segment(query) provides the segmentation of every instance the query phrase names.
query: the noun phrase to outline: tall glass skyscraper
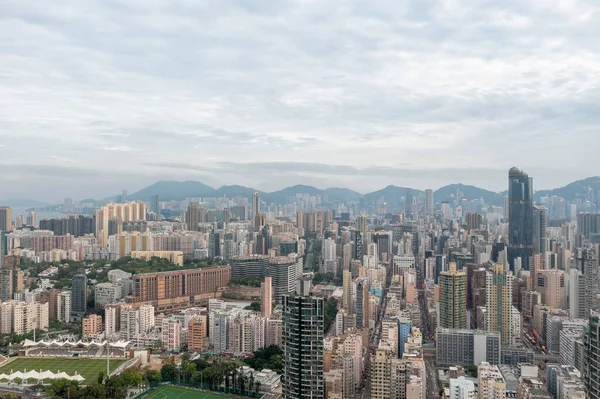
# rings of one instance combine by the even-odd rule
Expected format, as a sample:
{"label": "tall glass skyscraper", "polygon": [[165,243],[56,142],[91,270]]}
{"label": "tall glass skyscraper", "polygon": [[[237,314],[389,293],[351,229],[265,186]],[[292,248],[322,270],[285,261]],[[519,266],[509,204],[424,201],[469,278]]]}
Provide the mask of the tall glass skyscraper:
{"label": "tall glass skyscraper", "polygon": [[297,283],[296,295],[283,295],[282,299],[283,313],[283,329],[282,334],[284,359],[283,397],[287,399],[323,399],[324,384],[323,379],[323,365],[324,311],[324,298],[310,296],[310,280],[299,279]]}
{"label": "tall glass skyscraper", "polygon": [[532,179],[524,172],[513,166],[509,172],[509,239],[508,258],[510,269],[514,271],[514,260],[521,257],[521,268],[524,270],[529,270],[529,259],[533,252],[533,200]]}

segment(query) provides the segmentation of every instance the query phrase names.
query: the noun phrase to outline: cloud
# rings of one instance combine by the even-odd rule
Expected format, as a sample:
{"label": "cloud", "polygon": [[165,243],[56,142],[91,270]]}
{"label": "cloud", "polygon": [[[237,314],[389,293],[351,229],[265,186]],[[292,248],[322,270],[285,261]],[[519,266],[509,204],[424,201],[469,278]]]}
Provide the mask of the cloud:
{"label": "cloud", "polygon": [[[83,171],[77,176],[64,171],[73,181],[69,195],[87,196],[88,185],[79,184],[99,173],[110,175],[116,192],[129,182],[120,171],[150,179],[167,172],[175,179],[213,174],[213,179],[224,184],[249,184],[261,189],[288,183],[343,185],[362,192],[388,185],[439,186],[452,182],[474,183],[493,190],[506,189],[506,170],[516,164],[533,175],[538,186],[551,187],[594,174],[599,168],[600,84],[600,3],[584,0],[476,2],[464,0],[300,1],[255,2],[228,0],[216,3],[176,1],[166,4],[131,1],[124,3],[58,1],[51,7],[35,7],[25,2],[7,2],[2,8],[0,39],[0,153],[4,163],[23,166],[23,159],[53,158]],[[26,184],[16,179],[7,186],[7,194],[26,192],[42,196],[49,194],[34,189],[40,181],[29,179]]]}

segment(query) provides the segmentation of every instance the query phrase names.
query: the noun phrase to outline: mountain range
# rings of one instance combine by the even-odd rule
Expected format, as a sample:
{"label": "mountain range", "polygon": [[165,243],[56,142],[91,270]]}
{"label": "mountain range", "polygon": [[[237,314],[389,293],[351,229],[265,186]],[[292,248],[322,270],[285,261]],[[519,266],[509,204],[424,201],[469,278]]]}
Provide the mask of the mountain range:
{"label": "mountain range", "polygon": [[[313,186],[297,185],[272,192],[265,192],[249,187],[237,185],[222,186],[218,190],[198,181],[160,181],[128,196],[128,200],[141,200],[148,201],[151,196],[158,194],[161,201],[172,200],[180,200],[192,197],[234,197],[238,196],[250,198],[254,192],[258,192],[262,200],[267,202],[284,203],[289,197],[293,197],[297,194],[320,195],[327,195],[330,201],[361,201],[372,202],[380,198],[395,204],[400,202],[400,198],[406,196],[409,192],[416,197],[424,197],[424,191],[405,187],[390,185],[380,190],[364,194],[345,188],[335,188],[319,189]],[[434,191],[434,202],[444,201],[454,197],[458,190],[464,198],[471,200],[483,198],[486,203],[503,206],[506,192],[494,192],[470,185],[456,184],[450,184]],[[534,198],[538,203],[542,197],[556,195],[572,201],[576,198],[587,198],[591,190],[594,196],[600,191],[600,177],[596,176],[573,182],[563,187],[550,190],[541,190],[534,193]]]}

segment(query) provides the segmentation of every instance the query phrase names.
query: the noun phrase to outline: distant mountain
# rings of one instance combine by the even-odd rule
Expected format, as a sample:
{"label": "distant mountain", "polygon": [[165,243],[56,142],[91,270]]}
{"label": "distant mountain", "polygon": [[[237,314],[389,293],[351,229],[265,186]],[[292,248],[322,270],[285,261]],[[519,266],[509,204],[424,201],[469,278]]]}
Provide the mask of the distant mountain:
{"label": "distant mountain", "polygon": [[386,201],[394,201],[406,196],[409,189],[413,196],[419,196],[424,194],[424,192],[420,190],[405,187],[401,187],[393,185],[388,185],[388,186],[380,190],[365,194],[363,197],[364,200],[369,201],[375,201],[382,196]]}
{"label": "distant mountain", "polygon": [[172,181],[159,181],[137,192],[127,196],[127,200],[141,200],[146,201],[150,200],[151,196],[158,194],[160,200],[181,200],[190,197],[215,197],[217,190],[200,182],[194,181],[186,181],[182,182]]}
{"label": "distant mountain", "polygon": [[[360,200],[363,204],[372,203],[382,198],[393,207],[399,207],[404,203],[401,198],[406,197],[408,189],[414,197],[423,197],[425,193],[421,190],[390,185],[380,190],[362,195],[355,191],[344,188],[328,188],[323,190],[312,186],[304,185],[297,185],[272,192],[263,192],[249,187],[238,185],[226,185],[216,189],[197,181],[159,181],[135,193],[129,195],[127,199],[149,201],[152,195],[158,194],[161,201],[180,200],[191,197],[242,197],[251,198],[253,193],[258,191],[262,201],[278,203],[285,203],[289,197],[294,197],[298,194],[319,195],[327,195],[330,201],[355,201]],[[451,184],[440,188],[434,192],[435,202],[450,200],[456,193],[457,189],[461,192],[463,197],[472,200],[483,198],[486,203],[503,206],[505,193],[497,193],[470,185],[458,184]],[[577,198],[588,198],[591,193],[597,193],[600,189],[600,177],[592,177],[574,182],[564,187],[551,190],[542,190],[535,193],[534,198],[538,203],[541,197],[555,195],[559,196],[571,201]],[[36,201],[18,200],[28,204],[23,206],[42,206],[47,205]],[[83,202],[100,202],[102,201],[86,200]],[[12,204],[7,200],[5,204]],[[13,203],[18,203],[15,199]]]}
{"label": "distant mountain", "polygon": [[323,194],[323,190],[321,190],[312,186],[302,185],[297,185],[285,188],[281,190],[276,191],[269,193],[265,193],[263,197],[265,201],[270,202],[285,202],[287,198],[296,196],[298,194],[306,194],[315,196]]}
{"label": "distant mountain", "polygon": [[328,188],[323,190],[328,196],[329,201],[338,201],[342,202],[349,201],[358,201],[362,196],[361,194],[355,191],[349,189],[343,188]]}
{"label": "distant mountain", "polygon": [[562,197],[571,202],[577,198],[587,199],[590,198],[595,198],[600,188],[600,176],[596,176],[573,182],[563,187],[550,190],[542,190],[538,191],[534,194],[534,198],[538,203],[542,197],[555,196]]}
{"label": "distant mountain", "polygon": [[504,206],[504,195],[470,185],[456,184],[452,184],[440,188],[434,192],[434,201],[439,202],[449,200],[456,195],[457,190],[461,192],[463,197],[472,200],[483,198],[486,203],[500,206]]}

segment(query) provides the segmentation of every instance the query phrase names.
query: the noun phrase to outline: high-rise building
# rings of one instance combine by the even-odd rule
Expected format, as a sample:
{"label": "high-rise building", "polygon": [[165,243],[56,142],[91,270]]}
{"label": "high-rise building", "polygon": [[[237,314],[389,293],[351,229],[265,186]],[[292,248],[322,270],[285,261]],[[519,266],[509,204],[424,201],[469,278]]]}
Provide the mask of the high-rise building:
{"label": "high-rise building", "polygon": [[362,214],[360,215],[359,216],[357,222],[357,228],[360,233],[366,233],[368,226],[367,218],[366,215]]}
{"label": "high-rise building", "polygon": [[185,220],[188,230],[193,231],[197,231],[198,229],[200,209],[198,207],[195,202],[191,202],[188,206],[185,215]]}
{"label": "high-rise building", "polygon": [[13,268],[0,268],[0,301],[3,302],[8,301],[13,299]]}
{"label": "high-rise building", "polygon": [[512,301],[514,277],[511,272],[504,270],[503,264],[496,264],[492,272],[487,272],[486,295],[486,327],[488,331],[497,331],[501,333],[502,343],[503,346],[509,346],[513,344],[512,316]]}
{"label": "high-rise building", "polygon": [[347,312],[351,312],[353,308],[352,281],[352,272],[349,270],[344,270],[343,275],[343,290],[342,303],[343,307]]}
{"label": "high-rise building", "polygon": [[546,252],[546,238],[547,216],[547,209],[542,206],[533,205],[533,252],[542,254],[543,257]]}
{"label": "high-rise building", "polygon": [[12,225],[12,208],[11,208],[7,206],[1,206],[0,209],[0,231],[2,231],[9,232],[13,230]]}
{"label": "high-rise building", "polygon": [[181,349],[182,342],[181,341],[181,333],[182,327],[180,321],[164,319],[162,323],[162,344],[165,349],[169,350],[173,350],[177,351]]}
{"label": "high-rise building", "polygon": [[434,201],[433,190],[429,189],[425,189],[425,211],[426,215],[433,215],[434,211]]}
{"label": "high-rise building", "polygon": [[413,325],[412,324],[412,320],[403,316],[402,318],[398,319],[398,352],[399,358],[402,358],[404,353],[405,345],[408,340],[409,336],[411,333]]}
{"label": "high-rise building", "polygon": [[600,399],[600,313],[592,312],[589,318],[589,325],[586,330],[585,337],[585,370],[583,376],[587,391],[587,398],[592,399]]}
{"label": "high-rise building", "polygon": [[87,277],[85,273],[81,273],[74,276],[72,280],[71,301],[71,321],[80,321],[85,315],[87,311]]}
{"label": "high-rise building", "polygon": [[283,396],[287,399],[323,399],[323,365],[324,309],[324,298],[309,296],[310,286],[310,281],[298,280],[296,295],[286,295],[282,296],[283,314],[283,331],[282,335],[284,355]]}
{"label": "high-rise building", "polygon": [[260,280],[263,279],[268,271],[269,259],[268,255],[247,255],[245,256],[234,256],[230,258],[229,263],[231,267],[231,278],[252,278]]}
{"label": "high-rise building", "polygon": [[447,367],[459,365],[465,367],[483,362],[487,362],[493,364],[500,364],[501,354],[501,338],[499,332],[490,332],[478,330],[473,330],[461,329],[463,330],[437,328],[436,333],[436,358],[438,366],[443,367]]}
{"label": "high-rise building", "polygon": [[202,297],[206,297],[221,288],[227,286],[230,280],[231,270],[229,266],[207,268],[138,274],[133,277],[132,296],[133,302],[152,302],[160,311],[171,310],[175,307],[189,307],[191,298],[200,301]]}
{"label": "high-rise building", "polygon": [[440,328],[463,329],[467,328],[467,276],[465,272],[458,272],[456,263],[452,262],[449,265],[449,271],[440,273],[439,280],[440,293],[439,310]]}
{"label": "high-rise building", "polygon": [[368,280],[363,278],[359,278],[356,282],[356,324],[357,328],[369,328],[369,316],[370,312],[369,293],[369,287]]}
{"label": "high-rise building", "polygon": [[37,215],[34,211],[30,211],[28,214],[26,222],[27,225],[30,226],[36,227],[37,225]]}
{"label": "high-rise building", "polygon": [[480,228],[483,223],[483,216],[479,213],[473,213],[469,212],[465,214],[465,219],[468,231],[477,230],[481,229]]}
{"label": "high-rise building", "polygon": [[580,314],[582,311],[586,318],[591,310],[598,311],[596,300],[597,296],[600,295],[600,265],[599,246],[597,245],[581,251],[580,267],[583,273],[585,284],[585,292],[583,296],[584,300],[580,302]]}
{"label": "high-rise building", "polygon": [[271,277],[265,277],[264,281],[261,284],[262,313],[262,317],[267,319],[271,317],[272,309],[273,296],[272,279]]}
{"label": "high-rise building", "polygon": [[405,214],[407,218],[411,218],[412,217],[413,207],[413,197],[412,190],[409,188],[406,189],[405,206]]}
{"label": "high-rise building", "polygon": [[87,316],[82,319],[82,333],[84,337],[86,337],[100,333],[102,330],[102,317],[99,315],[93,314]]}
{"label": "high-rise building", "polygon": [[159,196],[160,195],[156,194],[151,196],[150,207],[150,212],[152,212],[158,215],[160,213]]}
{"label": "high-rise building", "polygon": [[71,320],[71,299],[72,291],[65,291],[57,294],[57,319],[64,323],[69,323]]}
{"label": "high-rise building", "polygon": [[188,349],[191,351],[203,352],[206,347],[207,325],[207,317],[204,315],[199,315],[192,317],[188,324]]}
{"label": "high-rise building", "polygon": [[579,213],[577,216],[577,229],[586,239],[590,239],[593,235],[597,235],[600,231],[600,213]]}
{"label": "high-rise building", "polygon": [[102,207],[96,211],[96,215],[95,234],[101,247],[105,247],[108,245],[109,225],[111,220],[119,219],[123,222],[130,222],[142,220],[146,220],[146,213],[147,206],[145,202],[139,201],[133,201],[125,204],[116,204],[112,203]]}
{"label": "high-rise building", "polygon": [[371,366],[371,398],[376,399],[386,399],[391,397],[390,393],[391,383],[390,385],[391,373],[391,357],[392,359],[391,351],[381,348],[376,350],[375,358]]}
{"label": "high-rise building", "polygon": [[105,306],[105,333],[107,337],[111,337],[111,336],[120,332],[121,328],[120,322],[121,322],[121,304],[110,304]]}
{"label": "high-rise building", "polygon": [[565,271],[555,269],[549,270],[543,269],[545,270],[539,270],[536,277],[537,284],[536,284],[538,292],[541,294],[541,302],[549,306],[559,309],[567,309],[567,303],[565,277]]}
{"label": "high-rise building", "polygon": [[89,234],[96,234],[96,223],[95,216],[74,215],[70,215],[63,218],[43,219],[39,221],[39,226],[40,230],[48,230],[53,231],[55,236],[65,236],[69,234],[77,238]]}
{"label": "high-rise building", "polygon": [[487,362],[479,364],[477,372],[478,376],[479,399],[503,399],[507,397],[506,394],[507,388],[505,379],[497,365],[491,365]]}
{"label": "high-rise building", "polygon": [[[266,217],[264,213],[258,213],[253,217],[254,225],[253,223],[254,231],[259,232],[263,226],[266,226]],[[263,251],[268,250],[268,248],[264,248]]]}
{"label": "high-rise building", "polygon": [[538,271],[544,269],[544,258],[538,253],[534,253],[530,260],[530,275],[532,276],[531,281],[532,290],[537,290],[537,279]]}
{"label": "high-rise building", "polygon": [[529,263],[530,257],[533,253],[533,194],[532,179],[524,172],[514,167],[509,170],[509,240],[508,259],[511,270],[514,270],[515,259],[520,257],[522,270],[529,270]]}
{"label": "high-rise building", "polygon": [[254,192],[252,198],[252,218],[254,219],[260,212],[260,196],[258,192]]}

